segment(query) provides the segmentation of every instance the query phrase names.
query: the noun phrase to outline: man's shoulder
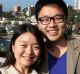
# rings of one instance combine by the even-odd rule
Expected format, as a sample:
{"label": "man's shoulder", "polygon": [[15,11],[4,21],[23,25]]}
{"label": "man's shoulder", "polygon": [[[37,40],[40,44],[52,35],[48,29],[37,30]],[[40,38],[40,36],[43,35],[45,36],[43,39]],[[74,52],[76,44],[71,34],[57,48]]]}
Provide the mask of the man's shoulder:
{"label": "man's shoulder", "polygon": [[80,50],[80,40],[75,38],[68,41],[69,48],[70,47],[71,48]]}
{"label": "man's shoulder", "polygon": [[73,43],[75,44],[77,44],[75,43],[80,44],[80,40],[75,38],[73,39],[68,40],[68,41]]}

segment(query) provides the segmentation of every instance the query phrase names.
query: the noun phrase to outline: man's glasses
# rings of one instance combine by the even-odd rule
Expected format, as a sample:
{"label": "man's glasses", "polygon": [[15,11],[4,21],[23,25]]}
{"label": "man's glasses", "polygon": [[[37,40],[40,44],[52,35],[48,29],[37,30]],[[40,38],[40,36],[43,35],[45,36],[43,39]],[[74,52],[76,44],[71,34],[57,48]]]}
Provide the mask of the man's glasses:
{"label": "man's glasses", "polygon": [[39,20],[42,25],[46,25],[50,24],[50,23],[52,19],[54,23],[60,23],[64,22],[65,16],[60,14],[58,14],[52,17],[46,16],[39,18],[38,17],[38,22]]}

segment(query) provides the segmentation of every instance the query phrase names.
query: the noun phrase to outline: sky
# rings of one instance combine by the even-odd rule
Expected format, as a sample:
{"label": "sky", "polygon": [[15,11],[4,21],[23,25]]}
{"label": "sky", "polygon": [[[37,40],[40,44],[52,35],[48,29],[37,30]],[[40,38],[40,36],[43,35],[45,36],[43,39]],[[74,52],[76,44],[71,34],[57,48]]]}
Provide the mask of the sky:
{"label": "sky", "polygon": [[[35,4],[37,0],[0,0],[0,4],[2,4],[3,10],[4,11],[8,11],[13,10],[13,9],[15,5],[20,5],[22,10],[24,8],[31,5],[35,5]],[[74,1],[72,0],[64,0],[66,3],[73,6],[74,5]]]}

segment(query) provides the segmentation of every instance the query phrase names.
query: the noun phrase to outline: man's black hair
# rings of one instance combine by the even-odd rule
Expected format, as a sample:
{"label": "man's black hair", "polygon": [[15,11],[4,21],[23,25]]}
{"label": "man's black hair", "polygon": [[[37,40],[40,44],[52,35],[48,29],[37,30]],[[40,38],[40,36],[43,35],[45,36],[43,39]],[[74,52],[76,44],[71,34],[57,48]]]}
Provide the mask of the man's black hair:
{"label": "man's black hair", "polygon": [[63,11],[65,16],[66,16],[67,19],[68,15],[68,9],[66,3],[62,0],[39,0],[36,2],[35,9],[35,16],[38,21],[38,15],[43,6],[50,4],[54,4],[61,8],[62,8]]}

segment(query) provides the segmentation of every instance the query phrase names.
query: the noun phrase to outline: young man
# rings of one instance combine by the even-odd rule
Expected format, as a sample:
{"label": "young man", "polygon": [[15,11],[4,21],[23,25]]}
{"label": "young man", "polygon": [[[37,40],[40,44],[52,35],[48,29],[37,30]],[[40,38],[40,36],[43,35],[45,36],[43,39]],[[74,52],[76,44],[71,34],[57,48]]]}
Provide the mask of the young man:
{"label": "young man", "polygon": [[80,48],[80,44],[78,40],[74,39],[75,40],[70,39],[68,35],[67,35],[65,31],[66,29],[66,23],[68,15],[68,9],[64,1],[62,0],[38,0],[35,6],[35,14],[38,25],[38,27],[42,32],[45,38],[46,38],[46,43],[45,41],[46,47],[48,50],[49,51],[45,53],[47,53],[46,56],[43,67],[42,68],[42,74],[80,74],[80,51],[79,53]]}

